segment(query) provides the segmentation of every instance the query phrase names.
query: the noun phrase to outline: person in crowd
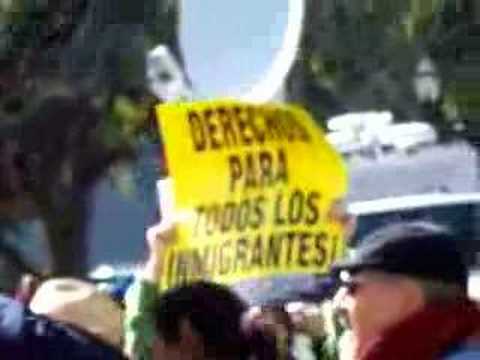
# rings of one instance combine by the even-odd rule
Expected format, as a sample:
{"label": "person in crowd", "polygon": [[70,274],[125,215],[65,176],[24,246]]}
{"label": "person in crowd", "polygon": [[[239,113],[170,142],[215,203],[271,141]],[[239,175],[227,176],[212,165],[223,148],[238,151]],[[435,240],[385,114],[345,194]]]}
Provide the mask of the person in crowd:
{"label": "person in crowd", "polygon": [[269,336],[275,339],[275,342],[277,357],[280,360],[292,359],[292,357],[294,330],[293,323],[288,312],[285,310],[284,305],[276,305],[264,306],[262,310],[262,327]]}
{"label": "person in crowd", "polygon": [[295,334],[294,341],[294,354],[296,359],[305,359],[326,360],[331,358],[336,359],[334,356],[329,357],[328,349],[332,349],[335,345],[330,345],[330,342],[333,342],[334,332],[331,316],[334,314],[327,307],[326,302],[305,304],[292,312],[292,319],[294,323]]}
{"label": "person in crowd", "polygon": [[[292,320],[294,337],[293,335],[292,354],[295,359],[316,360],[316,355],[314,349],[314,339],[310,331],[317,327],[313,325],[314,321],[310,309],[312,309],[311,305],[303,304],[292,310],[290,307],[288,310]],[[316,328],[313,332],[321,334],[319,336],[323,333],[323,324],[320,324],[321,329]],[[315,306],[315,311],[318,309]]]}
{"label": "person in crowd", "polygon": [[123,350],[123,312],[119,304],[106,294],[99,291],[95,285],[89,282],[73,278],[53,278],[42,283],[34,294],[29,305],[31,313],[44,316],[56,321],[63,323],[87,333],[112,347]]}
{"label": "person in crowd", "polygon": [[147,242],[149,246],[149,258],[142,272],[127,293],[125,327],[126,352],[131,358],[143,360],[178,359],[276,359],[275,341],[269,341],[267,336],[255,326],[255,322],[249,320],[247,305],[228,288],[221,285],[202,281],[171,289],[162,294],[158,294],[158,282],[161,276],[165,247],[176,238],[174,226],[166,222],[147,230]]}
{"label": "person in crowd", "polygon": [[0,294],[0,355],[1,359],[32,360],[126,360],[121,351],[80,329],[31,312],[24,304],[12,298]]}
{"label": "person in crowd", "polygon": [[353,254],[333,267],[333,272],[340,285],[334,300],[341,312],[345,315],[351,330],[342,338],[340,353],[342,359],[369,360],[393,360],[397,359],[424,360],[434,359],[455,360],[480,359],[480,313],[477,306],[467,298],[467,268],[458,249],[458,239],[447,230],[434,224],[422,222],[402,222],[384,227],[367,236]]}
{"label": "person in crowd", "polygon": [[33,274],[25,274],[20,277],[20,282],[18,285],[14,295],[15,299],[27,305],[29,304],[41,281],[39,277]]}
{"label": "person in crowd", "polygon": [[263,333],[247,324],[244,316],[248,311],[247,305],[225,286],[209,282],[201,281],[170,290],[160,297],[156,314],[156,336],[153,348],[153,360],[170,359],[206,359],[229,360],[265,359],[278,359],[274,341],[267,341]]}

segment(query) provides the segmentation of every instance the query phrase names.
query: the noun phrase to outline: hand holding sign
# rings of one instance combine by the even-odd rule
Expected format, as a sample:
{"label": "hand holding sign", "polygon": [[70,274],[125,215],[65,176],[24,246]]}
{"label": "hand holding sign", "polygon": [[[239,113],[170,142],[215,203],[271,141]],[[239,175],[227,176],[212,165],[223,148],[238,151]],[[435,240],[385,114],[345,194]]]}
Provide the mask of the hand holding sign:
{"label": "hand holding sign", "polygon": [[273,105],[255,105],[232,101],[213,101],[200,103],[163,105],[157,108],[171,174],[174,180],[175,214],[186,215],[178,227],[179,242],[168,248],[167,259],[163,269],[162,286],[170,287],[198,279],[207,279],[228,284],[247,278],[296,273],[325,273],[335,259],[343,254],[344,246],[342,224],[329,215],[332,205],[346,194],[346,172],[340,157],[327,142],[323,134],[306,112],[296,107]]}
{"label": "hand holding sign", "polygon": [[166,249],[169,245],[173,245],[175,241],[175,227],[174,223],[165,221],[166,222],[162,222],[149,228],[146,233],[146,238],[149,250],[150,257],[158,259],[159,258],[163,258]]}
{"label": "hand holding sign", "polygon": [[149,256],[144,271],[144,278],[156,283],[161,278],[161,274],[166,254],[167,247],[174,245],[176,240],[175,221],[173,217],[173,204],[172,181],[171,177],[157,181],[157,191],[159,199],[159,205],[161,222],[147,229],[146,234],[146,241],[148,246]]}

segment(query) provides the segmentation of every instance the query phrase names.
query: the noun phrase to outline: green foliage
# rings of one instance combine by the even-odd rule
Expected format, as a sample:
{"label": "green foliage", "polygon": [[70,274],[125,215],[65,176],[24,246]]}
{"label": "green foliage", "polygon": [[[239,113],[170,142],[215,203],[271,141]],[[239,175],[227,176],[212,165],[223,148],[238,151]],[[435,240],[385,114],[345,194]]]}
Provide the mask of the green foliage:
{"label": "green foliage", "polygon": [[[289,93],[292,100],[299,102],[321,118],[348,111],[378,110],[385,109],[394,110],[398,121],[425,119],[443,130],[452,131],[452,119],[465,121],[471,124],[478,120],[480,113],[480,66],[476,41],[478,34],[475,25],[475,14],[479,9],[473,0],[412,0],[408,1],[388,0],[350,0],[340,1],[326,0],[320,1],[308,0],[306,26],[303,38],[301,54],[289,80]],[[427,55],[436,63],[442,86],[441,96],[435,104],[433,110],[420,104],[416,96],[413,84],[418,61]],[[473,129],[467,129],[467,136],[480,136]]]}
{"label": "green foliage", "polygon": [[[0,161],[16,168],[11,171],[17,184],[9,185],[15,190],[0,188],[0,194],[8,194],[8,199],[0,198],[0,208],[8,214],[8,209],[21,208],[18,203],[25,198],[34,203],[37,214],[45,221],[54,260],[53,270],[65,274],[79,274],[85,270],[85,226],[89,211],[89,194],[93,185],[116,163],[131,161],[138,147],[146,139],[159,140],[151,117],[154,100],[149,94],[145,81],[145,54],[153,45],[164,43],[178,51],[176,36],[177,8],[168,0],[49,0],[0,0],[0,151],[4,143],[14,143],[16,152],[0,153]],[[13,162],[13,157],[22,160]]]}

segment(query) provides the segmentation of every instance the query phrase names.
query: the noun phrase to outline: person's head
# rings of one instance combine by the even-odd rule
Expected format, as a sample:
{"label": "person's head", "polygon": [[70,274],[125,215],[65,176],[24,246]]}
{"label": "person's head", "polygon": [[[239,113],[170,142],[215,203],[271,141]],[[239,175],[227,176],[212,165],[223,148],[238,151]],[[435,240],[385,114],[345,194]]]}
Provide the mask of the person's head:
{"label": "person's head", "polygon": [[327,333],[326,324],[326,320],[323,313],[321,308],[317,305],[308,305],[303,307],[300,311],[297,311],[292,314],[292,319],[294,326],[295,332],[304,334],[312,338],[320,338],[324,337]]}
{"label": "person's head", "polygon": [[167,291],[158,301],[156,312],[156,324],[157,336],[154,344],[153,359],[190,359],[236,359],[240,360],[247,359],[256,353],[254,338],[259,340],[246,331],[243,321],[247,308],[246,304],[226,287],[208,282],[198,282]]}
{"label": "person's head", "polygon": [[35,314],[45,316],[60,323],[64,323],[76,329],[84,332],[104,343],[119,349],[123,344],[123,313],[121,307],[112,299],[107,295],[97,290],[94,284],[81,280],[72,278],[54,278],[44,282],[36,291],[29,305],[31,311]]}
{"label": "person's head", "polygon": [[293,324],[289,313],[285,310],[283,306],[279,305],[277,306],[265,306],[262,310],[263,320],[265,329],[270,336],[288,336],[292,332],[293,328]]}
{"label": "person's head", "polygon": [[350,259],[345,260],[334,267],[334,272],[339,281],[340,287],[335,297],[338,308],[346,314],[350,325],[359,343],[378,335],[412,315],[430,303],[455,301],[461,298],[466,298],[467,268],[457,247],[456,240],[448,231],[441,227],[432,224],[420,222],[410,222],[390,225],[376,231],[365,239]]}

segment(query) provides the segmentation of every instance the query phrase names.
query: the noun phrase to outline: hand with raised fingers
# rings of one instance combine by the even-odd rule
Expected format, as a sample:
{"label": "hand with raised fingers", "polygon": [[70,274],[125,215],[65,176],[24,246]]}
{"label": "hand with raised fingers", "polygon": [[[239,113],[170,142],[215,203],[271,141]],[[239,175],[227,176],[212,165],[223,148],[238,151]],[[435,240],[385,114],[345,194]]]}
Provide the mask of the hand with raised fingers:
{"label": "hand with raised fingers", "polygon": [[173,222],[167,221],[163,221],[147,229],[146,234],[146,239],[150,255],[150,256],[161,255],[163,254],[167,246],[175,241],[175,227]]}
{"label": "hand with raised fingers", "polygon": [[144,279],[156,282],[160,278],[165,256],[166,249],[170,244],[174,243],[176,236],[175,226],[173,222],[167,221],[162,221],[162,222],[151,227],[146,232],[146,241],[148,246],[149,254],[147,262],[144,271]]}

